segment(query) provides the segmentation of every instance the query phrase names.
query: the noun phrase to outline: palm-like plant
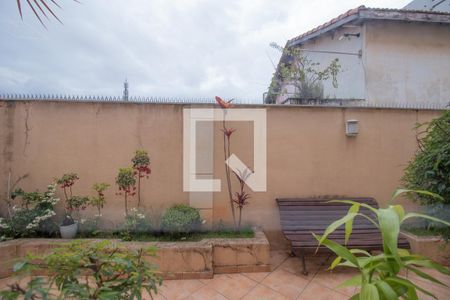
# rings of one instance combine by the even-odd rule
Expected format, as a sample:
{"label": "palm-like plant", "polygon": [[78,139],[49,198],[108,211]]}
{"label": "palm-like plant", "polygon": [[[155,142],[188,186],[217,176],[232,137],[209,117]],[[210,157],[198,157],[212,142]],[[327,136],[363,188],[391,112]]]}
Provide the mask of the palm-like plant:
{"label": "palm-like plant", "polygon": [[[51,6],[50,1],[54,5],[59,8],[61,8],[62,7],[58,4],[58,0],[25,0],[28,5],[43,27],[47,28],[46,27],[41,17],[49,18],[47,14],[51,14],[54,18],[62,24],[61,20],[60,20],[54,12]],[[22,0],[16,0],[17,2],[19,13],[22,19],[23,19],[22,8]],[[74,1],[79,3],[79,1],[77,0],[72,0]]]}
{"label": "palm-like plant", "polygon": [[[340,286],[359,286],[362,290],[350,299],[385,299],[389,300],[401,297],[405,299],[418,299],[417,290],[436,299],[434,295],[406,278],[399,275],[400,271],[405,269],[414,273],[425,280],[445,286],[445,284],[417,267],[423,267],[436,270],[443,274],[450,275],[450,270],[432,261],[425,257],[409,253],[406,249],[399,249],[397,244],[401,224],[411,218],[423,218],[450,226],[450,223],[420,213],[406,213],[401,205],[391,205],[387,208],[377,209],[365,204],[346,200],[334,200],[330,201],[351,204],[347,215],[329,225],[322,236],[313,234],[319,242],[319,246],[324,245],[336,254],[337,258],[332,262],[330,269],[340,266],[356,268],[360,274],[344,282]],[[378,255],[372,255],[366,251],[359,249],[350,249],[326,238],[340,226],[345,226],[345,244],[352,233],[353,221],[357,215],[367,219],[380,229],[383,241],[383,253]],[[404,193],[416,193],[439,198],[441,196],[425,191],[417,191],[401,189],[394,192],[393,199]],[[376,218],[367,215],[359,212],[361,206],[370,210]]]}

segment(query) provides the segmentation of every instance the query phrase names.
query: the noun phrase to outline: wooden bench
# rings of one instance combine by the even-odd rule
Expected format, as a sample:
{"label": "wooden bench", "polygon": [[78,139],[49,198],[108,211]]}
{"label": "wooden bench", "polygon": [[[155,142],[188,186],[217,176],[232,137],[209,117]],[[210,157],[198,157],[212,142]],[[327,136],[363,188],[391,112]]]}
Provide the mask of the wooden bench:
{"label": "wooden bench", "polygon": [[[330,203],[329,200],[350,200],[367,204],[375,208],[379,208],[377,202],[372,198],[332,197],[322,197],[318,198],[290,198],[276,199],[279,208],[281,225],[284,236],[291,242],[291,246],[292,254],[302,258],[303,274],[307,274],[305,259],[306,254],[316,253],[318,242],[311,233],[322,235],[325,229],[333,222],[347,214],[350,205],[343,203]],[[353,248],[362,249],[367,251],[383,249],[381,234],[376,226],[364,217],[358,216],[354,219],[353,226],[353,230],[347,245],[348,248]],[[330,239],[343,245],[345,237],[345,230],[343,225],[329,236]],[[399,241],[399,248],[410,248],[406,238],[400,236]],[[361,207],[360,212],[372,217],[374,217],[373,212],[366,208]],[[324,246],[320,246],[318,253],[332,253],[329,249]]]}

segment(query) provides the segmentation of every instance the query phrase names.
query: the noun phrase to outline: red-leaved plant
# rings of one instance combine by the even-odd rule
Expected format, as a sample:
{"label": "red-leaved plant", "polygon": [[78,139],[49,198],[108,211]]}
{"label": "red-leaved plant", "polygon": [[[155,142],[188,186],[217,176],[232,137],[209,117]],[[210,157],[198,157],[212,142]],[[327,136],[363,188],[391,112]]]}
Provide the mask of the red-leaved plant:
{"label": "red-leaved plant", "polygon": [[119,187],[119,191],[116,195],[124,195],[124,201],[125,215],[128,216],[128,197],[131,196],[131,197],[135,195],[136,193],[136,180],[134,174],[133,168],[129,167],[127,168],[120,168],[118,174],[116,178],[116,183]]}
{"label": "red-leaved plant", "polygon": [[57,184],[63,189],[64,196],[65,200],[65,218],[63,221],[63,225],[69,225],[74,223],[73,217],[74,211],[80,218],[80,210],[86,209],[89,200],[87,197],[79,196],[74,196],[72,192],[72,187],[79,178],[76,173],[66,173],[60,178],[56,179]]}
{"label": "red-leaved plant", "polygon": [[[234,226],[236,230],[240,230],[242,217],[242,210],[244,206],[248,204],[248,200],[251,196],[245,192],[245,182],[247,178],[251,175],[251,171],[247,169],[239,174],[231,170],[231,169],[225,162],[225,172],[230,205]],[[217,96],[214,98],[221,108],[223,112],[222,126],[221,130],[223,134],[223,139],[224,155],[225,161],[230,157],[231,153],[231,136],[236,130],[232,128],[227,128],[226,123],[226,119],[227,109],[233,108],[232,100],[226,101]],[[234,173],[239,183],[239,191],[234,193],[233,192],[231,177],[231,172]],[[239,213],[238,222],[236,219],[236,214],[235,205],[239,209]]]}

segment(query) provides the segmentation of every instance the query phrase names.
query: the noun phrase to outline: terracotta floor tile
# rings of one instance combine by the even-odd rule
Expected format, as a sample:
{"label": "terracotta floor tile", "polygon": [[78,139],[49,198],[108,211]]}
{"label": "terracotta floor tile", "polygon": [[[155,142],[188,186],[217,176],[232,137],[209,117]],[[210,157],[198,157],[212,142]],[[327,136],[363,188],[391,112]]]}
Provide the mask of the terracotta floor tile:
{"label": "terracotta floor tile", "polygon": [[[440,285],[432,283],[429,283],[421,280],[413,279],[409,279],[418,286],[429,292],[430,292],[436,296],[437,298],[441,300],[446,299],[450,299],[450,288]],[[431,297],[426,295],[422,294],[422,296],[420,299],[424,298],[425,299],[432,299]]]}
{"label": "terracotta floor tile", "polygon": [[246,300],[253,300],[257,299],[266,300],[284,300],[284,299],[288,300],[289,298],[284,297],[284,296],[277,292],[261,284],[257,286],[252,290],[243,298],[241,299]]}
{"label": "terracotta floor tile", "polygon": [[301,300],[345,300],[349,297],[345,295],[333,290],[321,285],[311,282],[300,295],[298,299]]}
{"label": "terracotta floor tile", "polygon": [[245,276],[257,282],[260,282],[270,274],[270,272],[258,272],[256,273],[241,273]]}
{"label": "terracotta floor tile", "polygon": [[147,300],[166,300],[166,299],[158,290],[158,294],[152,294],[153,298],[151,297],[147,291],[143,291],[142,295],[142,299]]}
{"label": "terracotta floor tile", "polygon": [[185,299],[188,300],[227,300],[227,298],[226,298],[211,287],[207,286],[203,286],[205,287],[202,287]]}
{"label": "terracotta floor tile", "polygon": [[303,277],[309,280],[313,278],[315,274],[319,271],[320,268],[324,268],[328,265],[323,265],[324,263],[326,264],[326,257],[316,258],[311,258],[306,260],[306,267],[309,275],[303,275],[302,271],[303,271],[302,263],[301,258],[295,257],[289,257],[281,264],[279,268],[280,268]]}
{"label": "terracotta floor tile", "polygon": [[282,269],[278,269],[265,278],[262,282],[264,285],[276,291],[281,294],[290,299],[296,299],[296,298],[307,284],[309,281],[304,278]]}
{"label": "terracotta floor tile", "polygon": [[337,289],[338,285],[351,278],[359,274],[355,271],[348,268],[344,269],[329,271],[325,269],[321,269],[316,275],[311,282],[324,286],[342,293],[348,296],[353,296],[355,289],[354,287],[349,287],[341,288]]}
{"label": "terracotta floor tile", "polygon": [[189,296],[203,286],[205,285],[198,280],[166,280],[160,288],[160,292],[165,298],[170,300],[175,299],[183,299]]}
{"label": "terracotta floor tile", "polygon": [[241,298],[248,293],[251,289],[257,285],[258,283],[245,276],[240,274],[228,274],[226,275],[216,275],[207,286],[212,288],[224,296],[228,299],[232,300]]}
{"label": "terracotta floor tile", "polygon": [[289,256],[287,252],[285,251],[281,251],[271,251],[270,254],[270,263],[272,271],[274,270],[283,263],[285,259]]}
{"label": "terracotta floor tile", "polygon": [[[450,276],[443,274],[433,269],[423,268],[418,268],[419,270],[432,276],[438,280],[449,286],[450,286]],[[417,275],[413,272],[409,270],[408,269],[407,276],[405,276],[409,279],[415,279],[426,282],[430,282],[429,281]]]}

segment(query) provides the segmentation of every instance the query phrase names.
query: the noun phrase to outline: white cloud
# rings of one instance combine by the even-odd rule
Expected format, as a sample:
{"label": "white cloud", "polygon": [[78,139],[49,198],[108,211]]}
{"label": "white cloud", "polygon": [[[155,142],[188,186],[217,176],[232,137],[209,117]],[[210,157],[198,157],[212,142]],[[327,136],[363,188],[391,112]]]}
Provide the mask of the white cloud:
{"label": "white cloud", "polygon": [[268,86],[273,70],[269,56],[276,64],[279,54],[268,46],[272,40],[282,45],[289,39],[333,18],[347,10],[363,4],[372,7],[402,7],[409,2],[404,0],[340,1],[322,0],[318,1],[292,0],[279,1],[263,0],[235,0],[223,1],[201,0],[127,0],[108,0],[84,1],[82,5],[69,1],[62,1],[63,10],[56,10],[65,25],[61,25],[54,21],[48,22],[48,31],[42,28],[29,10],[25,9],[24,22],[18,16],[16,1],[2,0],[0,7],[0,93],[62,93],[120,95],[122,91],[122,83],[126,76],[130,83],[130,94],[140,96],[166,96],[211,97],[217,94],[226,97],[261,99]]}

